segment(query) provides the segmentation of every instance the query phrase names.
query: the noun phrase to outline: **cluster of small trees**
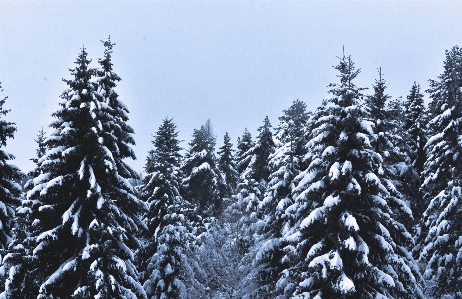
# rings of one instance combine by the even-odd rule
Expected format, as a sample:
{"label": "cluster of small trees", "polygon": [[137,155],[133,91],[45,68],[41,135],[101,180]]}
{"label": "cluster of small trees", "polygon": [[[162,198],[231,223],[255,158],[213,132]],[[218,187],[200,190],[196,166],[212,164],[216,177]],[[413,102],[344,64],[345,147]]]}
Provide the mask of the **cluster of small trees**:
{"label": "cluster of small trees", "polygon": [[[124,160],[133,158],[133,129],[127,125],[128,111],[113,88],[120,79],[113,70],[111,59],[113,43],[107,39],[99,68],[91,68],[84,48],[78,56],[59,107],[52,115],[56,119],[49,125],[54,131],[46,137],[42,128],[37,139],[36,168],[27,175],[8,163],[14,157],[0,150],[0,233],[2,298],[438,298],[462,298],[462,86],[462,50],[456,47],[446,52],[444,71],[428,90],[431,101],[427,110],[419,85],[414,83],[406,100],[392,100],[386,92],[386,83],[380,71],[369,96],[353,83],[359,72],[349,56],[342,55],[337,66],[339,82],[330,84],[327,97],[315,111],[309,113],[304,102],[297,100],[283,113],[274,132],[267,116],[255,140],[246,128],[235,149],[227,132],[221,147],[215,152],[216,141],[210,121],[195,131],[184,156],[173,119],[165,118],[154,136],[153,147],[146,158],[145,175],[140,179]],[[14,123],[0,120],[1,149],[16,130]],[[0,102],[0,117],[9,112],[2,109],[5,99]],[[17,183],[26,178],[24,187]]]}

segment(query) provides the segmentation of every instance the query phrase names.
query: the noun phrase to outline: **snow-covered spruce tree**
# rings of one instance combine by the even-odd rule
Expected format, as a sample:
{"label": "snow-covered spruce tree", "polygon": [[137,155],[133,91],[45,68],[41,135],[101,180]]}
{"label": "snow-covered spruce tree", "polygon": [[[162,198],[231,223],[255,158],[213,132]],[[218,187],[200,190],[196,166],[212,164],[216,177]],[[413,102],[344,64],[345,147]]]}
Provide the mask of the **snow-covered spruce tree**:
{"label": "snow-covered spruce tree", "polygon": [[[37,212],[42,203],[38,200],[29,200],[23,197],[20,205],[16,210],[15,225],[12,231],[13,237],[8,250],[8,255],[5,256],[2,267],[8,271],[8,277],[5,283],[5,292],[0,294],[0,298],[36,298],[43,275],[42,270],[37,267],[38,262],[36,257],[33,256],[33,251],[38,229],[37,223],[33,222],[33,217]],[[34,169],[27,174],[28,179],[24,186],[25,191],[29,191],[33,186],[33,178],[39,175],[41,172],[38,161],[46,152],[45,139],[46,141],[45,133],[42,128],[34,141],[37,142],[36,157],[30,159],[36,164]]]}
{"label": "snow-covered spruce tree", "polygon": [[103,100],[108,107],[105,112],[110,115],[111,121],[103,122],[104,130],[117,137],[109,139],[106,142],[114,142],[111,146],[113,156],[120,176],[126,179],[138,179],[138,174],[132,168],[127,166],[123,161],[124,158],[136,159],[135,153],[131,147],[135,142],[133,137],[134,131],[127,123],[129,111],[125,104],[121,101],[115,89],[116,85],[122,79],[113,71],[112,54],[112,49],[115,44],[111,42],[109,36],[108,40],[102,42],[105,47],[104,57],[98,60],[101,67],[97,72],[98,91],[103,98]]}
{"label": "snow-covered spruce tree", "polygon": [[264,120],[264,124],[258,128],[259,134],[254,146],[240,156],[238,165],[241,166],[243,161],[248,161],[247,167],[240,174],[239,183],[236,198],[242,207],[246,206],[245,210],[250,211],[255,211],[259,206],[264,194],[270,171],[268,163],[270,155],[274,152],[275,148],[270,122],[267,115]]}
{"label": "snow-covered spruce tree", "polygon": [[233,152],[231,139],[226,131],[224,138],[224,143],[217,152],[219,156],[218,163],[218,167],[222,174],[225,187],[223,196],[230,197],[236,190],[239,178],[239,175],[236,169],[236,163],[235,158]]}
{"label": "snow-covered spruce tree", "polygon": [[250,162],[251,158],[251,157],[248,153],[249,150],[253,148],[255,144],[254,143],[251,135],[247,128],[245,128],[242,138],[242,139],[238,137],[237,142],[237,154],[236,152],[237,168],[238,174],[241,175],[246,169]]}
{"label": "snow-covered spruce tree", "polygon": [[289,222],[289,215],[285,213],[286,208],[293,203],[292,196],[292,190],[294,187],[294,179],[304,168],[303,158],[306,152],[304,138],[309,118],[309,115],[306,110],[306,105],[303,101],[295,100],[289,109],[283,111],[284,115],[279,118],[280,122],[275,134],[276,148],[275,152],[269,157],[269,167],[274,170],[270,175],[264,198],[260,206],[264,225],[261,234],[260,247],[256,256],[256,268],[253,272],[257,272],[259,288],[258,291],[258,297],[265,298],[276,298],[276,295],[281,292],[276,290],[275,285],[283,269],[282,262],[283,253],[282,248],[286,245],[281,242],[281,238],[287,229]]}
{"label": "snow-covered spruce tree", "polygon": [[43,129],[43,126],[36,137],[38,138],[33,140],[37,143],[36,156],[36,157],[29,159],[32,161],[37,165],[38,164],[38,160],[46,153],[45,138],[46,140],[46,133]]}
{"label": "snow-covered spruce tree", "polygon": [[[20,204],[19,198],[21,194],[21,188],[17,182],[22,178],[23,174],[16,166],[8,163],[9,160],[13,160],[14,156],[4,151],[1,147],[5,147],[9,138],[14,138],[14,133],[16,129],[15,123],[0,118],[0,212],[0,250],[6,249],[11,239],[11,231],[13,224],[13,220],[15,215],[14,208]],[[8,97],[6,97],[0,100],[0,117],[4,117],[10,110],[2,109]],[[0,91],[4,91],[3,90],[0,84]]]}
{"label": "snow-covered spruce tree", "polygon": [[[285,271],[278,284],[285,287],[286,295],[295,298],[385,298],[423,298],[418,284],[419,274],[412,258],[405,247],[413,240],[404,226],[396,220],[391,205],[400,206],[403,212],[411,213],[404,202],[390,194],[381,181],[381,158],[370,144],[377,139],[372,128],[373,124],[365,119],[366,111],[360,104],[362,96],[361,89],[356,87],[352,81],[359,74],[350,58],[343,56],[336,68],[339,72],[340,84],[331,83],[328,96],[314,114],[315,123],[312,138],[307,144],[310,163],[294,193],[300,192],[292,211],[300,222],[295,223],[295,232],[284,239],[291,244],[286,248],[292,267]],[[316,207],[309,214],[305,213],[310,206]]]}
{"label": "snow-covered spruce tree", "polygon": [[178,191],[182,178],[180,167],[181,156],[179,152],[181,149],[177,131],[172,119],[165,118],[155,135],[153,143],[154,149],[149,152],[145,167],[146,175],[140,188],[142,198],[148,206],[148,210],[144,216],[148,228],[146,239],[137,255],[140,266],[140,270],[144,277],[143,282],[147,295],[156,298],[190,298],[190,291],[193,285],[194,275],[188,261],[189,243],[193,243],[192,229],[185,215],[190,205],[185,202]]}
{"label": "snow-covered spruce tree", "polygon": [[194,129],[192,142],[188,143],[190,147],[187,153],[182,166],[182,170],[185,175],[185,178],[182,183],[182,194],[184,199],[198,207],[198,214],[203,218],[217,216],[221,211],[222,206],[221,201],[221,194],[224,185],[218,168],[214,150],[215,144],[215,140],[208,127],[203,125],[199,130]]}
{"label": "snow-covered spruce tree", "polygon": [[[381,67],[379,70],[379,78],[373,85],[373,94],[366,97],[366,105],[368,113],[366,119],[373,123],[373,131],[376,138],[370,142],[375,152],[380,155],[382,159],[381,168],[383,172],[380,176],[381,181],[384,186],[392,196],[399,197],[407,203],[411,201],[409,197],[414,195],[416,189],[411,191],[408,187],[409,180],[412,176],[412,169],[408,164],[409,160],[403,138],[404,133],[397,118],[394,110],[389,110],[390,97],[386,92],[387,83],[383,78]],[[399,220],[410,228],[414,221],[405,212]],[[393,210],[398,211],[399,207],[394,206],[392,201],[389,204]]]}
{"label": "snow-covered spruce tree", "polygon": [[183,200],[179,192],[179,188],[182,179],[182,175],[179,169],[182,157],[180,153],[181,148],[176,127],[172,119],[165,118],[154,136],[153,144],[155,148],[149,151],[146,161],[145,170],[146,174],[142,180],[142,185],[139,187],[141,199],[146,203],[148,209],[143,216],[147,226],[146,239],[142,247],[138,252],[137,259],[140,264],[140,273],[146,275],[145,271],[149,262],[148,260],[157,252],[157,236],[164,226],[164,218],[168,213],[167,209],[171,206],[182,202]]}
{"label": "snow-covered spruce tree", "polygon": [[426,132],[426,111],[423,96],[420,92],[420,85],[414,82],[406,101],[404,114],[405,120],[404,128],[407,132],[409,139],[408,141],[410,149],[410,156],[412,165],[419,174],[423,171],[423,167],[425,160],[425,154],[424,147],[427,141]]}
{"label": "snow-covered spruce tree", "polygon": [[[0,100],[0,208],[0,258],[3,258],[9,252],[8,247],[12,240],[12,229],[14,228],[15,208],[20,204],[21,188],[17,182],[23,177],[23,173],[15,166],[8,163],[9,160],[13,160],[14,156],[4,151],[2,148],[6,146],[8,138],[14,138],[14,132],[16,131],[16,127],[15,123],[7,121],[3,118],[10,110],[2,109],[8,97],[6,97]],[[8,267],[3,260],[0,270],[0,283],[4,283],[7,275],[9,267]],[[4,91],[3,90],[0,82],[0,92]]]}
{"label": "snow-covered spruce tree", "polygon": [[69,87],[62,93],[60,107],[52,115],[55,119],[50,125],[54,130],[46,140],[47,152],[39,161],[42,173],[34,179],[34,188],[27,193],[28,200],[39,199],[42,203],[34,221],[40,226],[40,233],[36,239],[36,246],[33,253],[40,264],[36,265],[44,271],[45,277],[40,286],[38,298],[87,298],[91,297],[106,298],[147,298],[144,290],[137,280],[137,272],[133,264],[133,250],[140,245],[134,235],[141,224],[137,216],[146,207],[137,198],[134,190],[125,177],[118,173],[130,168],[123,162],[116,146],[132,132],[124,131],[108,131],[111,123],[115,123],[111,109],[98,91],[98,84],[90,80],[97,70],[88,67],[90,62],[83,48],[76,61],[76,67],[70,70],[74,78],[65,81]]}
{"label": "snow-covered spruce tree", "polygon": [[406,100],[404,114],[403,135],[406,140],[407,147],[406,147],[409,158],[411,171],[408,172],[402,193],[409,199],[414,216],[419,220],[426,207],[422,202],[422,195],[418,191],[421,184],[421,177],[425,160],[425,152],[424,147],[427,141],[426,124],[427,122],[426,111],[423,99],[423,94],[420,93],[420,87],[415,81]]}
{"label": "snow-covered spruce tree", "polygon": [[429,139],[425,147],[427,160],[424,165],[422,191],[424,203],[429,203],[427,208],[423,215],[421,236],[416,251],[420,253],[420,261],[426,264],[424,278],[426,279],[427,295],[437,298],[462,298],[462,228],[462,151],[461,146],[462,120],[462,49],[456,46],[446,53],[446,59],[444,63],[444,71],[437,81],[430,81],[430,95],[433,118],[429,123],[433,135]]}

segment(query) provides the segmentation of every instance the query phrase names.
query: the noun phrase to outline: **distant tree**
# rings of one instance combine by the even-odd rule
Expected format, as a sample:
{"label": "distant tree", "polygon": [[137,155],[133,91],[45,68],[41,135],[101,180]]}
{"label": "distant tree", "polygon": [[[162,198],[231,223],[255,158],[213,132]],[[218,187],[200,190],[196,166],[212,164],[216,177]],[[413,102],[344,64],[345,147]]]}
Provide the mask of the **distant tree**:
{"label": "distant tree", "polygon": [[182,166],[182,170],[185,174],[185,178],[182,183],[182,194],[184,199],[198,207],[198,212],[201,217],[206,218],[213,216],[217,216],[221,211],[221,190],[223,190],[223,182],[218,168],[214,150],[215,144],[215,139],[211,134],[210,127],[202,126],[199,130],[195,129],[193,134],[193,138],[189,145],[190,147],[187,153]]}
{"label": "distant tree", "polygon": [[190,206],[181,196],[179,192],[182,176],[180,169],[181,156],[180,152],[181,148],[176,127],[172,119],[165,118],[154,136],[154,149],[149,152],[145,167],[146,175],[140,188],[141,197],[149,207],[144,217],[147,225],[147,233],[144,244],[138,252],[137,257],[143,277],[144,287],[148,296],[152,296],[156,298],[187,298],[188,290],[192,287],[194,279],[193,271],[188,261],[189,243],[193,243],[192,227],[186,215]]}
{"label": "distant tree", "polygon": [[37,143],[36,156],[35,158],[31,158],[30,160],[32,160],[36,165],[38,164],[38,160],[44,155],[45,155],[47,149],[46,148],[45,144],[46,136],[45,137],[46,131],[45,133],[42,126],[42,128],[37,135],[37,139],[35,139],[33,140]]}
{"label": "distant tree", "polygon": [[239,178],[239,175],[236,169],[236,163],[235,158],[233,152],[231,140],[227,132],[225,133],[224,139],[224,143],[222,147],[220,147],[217,153],[219,156],[218,163],[218,167],[223,175],[225,187],[223,196],[230,197],[236,190]]}
{"label": "distant tree", "polygon": [[[39,200],[28,200],[23,196],[20,201],[20,205],[16,210],[15,225],[12,231],[13,237],[8,250],[8,255],[4,258],[2,267],[3,272],[8,272],[8,278],[5,284],[5,292],[2,294],[8,298],[36,298],[39,286],[41,283],[44,275],[42,269],[38,268],[38,263],[37,259],[33,254],[38,230],[37,223],[34,222],[34,215],[37,215],[38,209],[42,204]],[[45,133],[42,128],[34,141],[37,142],[36,157],[31,159],[36,165],[25,177],[27,181],[24,186],[25,191],[29,191],[34,187],[33,178],[41,174],[41,170],[39,160],[46,154]]]}
{"label": "distant tree", "polygon": [[286,209],[293,204],[292,191],[295,186],[294,179],[304,168],[303,159],[306,153],[305,142],[305,132],[309,131],[308,126],[309,115],[306,109],[306,105],[303,101],[295,100],[289,109],[283,111],[284,115],[279,118],[280,122],[275,134],[276,145],[276,149],[274,153],[269,156],[269,167],[273,170],[269,177],[268,184],[262,201],[260,207],[264,225],[260,238],[260,247],[256,256],[256,271],[258,274],[258,280],[259,287],[257,292],[259,297],[271,298],[275,298],[282,292],[274,287],[284,267],[282,261],[284,244],[281,240],[290,223]]}
{"label": "distant tree", "polygon": [[[8,248],[14,237],[13,232],[14,228],[15,208],[20,204],[21,188],[18,183],[24,175],[17,167],[8,163],[9,160],[13,160],[14,156],[4,151],[2,148],[6,146],[6,142],[8,138],[14,138],[14,134],[16,131],[16,127],[15,123],[7,121],[2,118],[11,110],[5,110],[3,107],[8,97],[6,97],[0,100],[0,208],[0,252],[2,257],[6,255],[11,251]],[[9,269],[8,264],[3,263],[0,268],[3,273],[0,273],[0,283],[4,284]],[[0,92],[3,92],[3,90],[0,82]]]}
{"label": "distant tree", "polygon": [[432,134],[425,146],[426,156],[423,172],[423,182],[422,186],[423,202],[428,205],[421,223],[422,228],[415,251],[420,255],[420,261],[426,265],[424,277],[428,296],[435,298],[462,298],[462,267],[462,241],[462,217],[460,200],[462,196],[462,155],[461,144],[462,122],[462,50],[456,46],[446,53],[446,58],[444,64],[444,71],[437,80],[430,81],[430,87],[429,91],[431,100],[430,105],[432,118],[429,123],[429,127]]}
{"label": "distant tree", "polygon": [[146,294],[138,281],[137,272],[133,263],[133,251],[140,244],[134,235],[142,224],[137,217],[145,207],[137,198],[137,194],[126,178],[127,174],[133,172],[124,162],[117,146],[123,143],[127,146],[129,131],[107,131],[115,122],[110,107],[106,103],[104,96],[97,92],[100,86],[90,79],[98,72],[88,66],[90,61],[84,48],[77,59],[75,68],[70,70],[74,78],[70,80],[64,80],[69,87],[61,96],[63,100],[58,110],[51,115],[56,119],[50,125],[55,131],[46,139],[47,152],[40,160],[41,174],[34,179],[34,186],[27,194],[26,200],[38,200],[42,203],[33,221],[38,227],[38,235],[35,239],[36,244],[33,254],[37,261],[37,265],[44,273],[44,279],[40,284],[38,298],[87,298],[91,297],[108,298],[125,298],[129,297],[146,298]]}
{"label": "distant tree", "polygon": [[237,170],[239,175],[240,175],[245,171],[248,166],[250,162],[251,157],[248,152],[249,150],[253,148],[255,144],[254,143],[252,139],[252,137],[250,133],[246,128],[244,131],[242,138],[238,137],[237,144],[237,151],[236,155],[237,163]]}
{"label": "distant tree", "polygon": [[427,134],[426,125],[428,121],[427,114],[423,99],[423,94],[420,93],[420,87],[415,81],[405,102],[403,136],[406,141],[406,150],[409,157],[410,171],[406,178],[406,184],[403,184],[406,189],[402,192],[409,198],[414,215],[418,219],[420,219],[426,207],[422,201],[422,194],[418,191],[422,182],[421,177],[426,157],[424,147],[428,139]]}
{"label": "distant tree", "polygon": [[273,139],[273,135],[271,131],[271,124],[267,115],[264,120],[264,124],[258,128],[259,135],[257,136],[257,140],[254,148],[250,150],[252,154],[252,159],[249,164],[246,170],[243,174],[243,176],[251,177],[258,182],[267,182],[270,172],[268,165],[268,161],[269,157],[274,151],[275,147]]}
{"label": "distant tree", "polygon": [[98,60],[100,67],[96,72],[98,76],[97,80],[98,84],[97,90],[102,97],[104,102],[108,107],[105,112],[111,117],[111,121],[103,122],[104,130],[117,137],[115,138],[107,138],[106,142],[112,142],[111,146],[119,175],[126,179],[138,179],[138,174],[132,168],[127,166],[123,159],[137,159],[131,146],[136,145],[133,137],[134,131],[127,123],[129,110],[125,104],[120,100],[115,88],[121,79],[113,70],[112,55],[114,43],[110,42],[110,37],[102,42],[105,48],[104,57]]}
{"label": "distant tree", "polygon": [[[13,226],[13,220],[15,215],[14,208],[20,204],[21,187],[16,183],[23,177],[23,173],[15,166],[8,163],[7,161],[12,160],[16,157],[4,151],[2,148],[6,146],[6,142],[8,138],[14,138],[14,134],[16,131],[16,127],[15,123],[0,119],[0,206],[2,207],[0,210],[0,249],[6,249],[11,239],[11,230]],[[9,110],[2,109],[8,97],[6,97],[0,100],[0,117],[3,117],[11,111]],[[4,92],[3,90],[0,84],[0,91]]]}
{"label": "distant tree", "polygon": [[388,191],[382,183],[381,160],[371,142],[378,139],[373,130],[373,124],[365,119],[366,111],[361,105],[362,89],[355,86],[353,81],[358,74],[350,57],[343,56],[336,68],[339,72],[340,84],[331,83],[328,96],[314,114],[314,127],[311,140],[307,142],[307,157],[308,167],[300,176],[298,185],[293,190],[296,202],[290,209],[294,224],[285,235],[285,240],[289,245],[285,247],[286,255],[282,258],[289,263],[290,267],[284,271],[278,285],[284,288],[286,295],[313,298],[423,298],[418,282],[419,276],[418,270],[406,249],[412,238],[404,226],[396,220],[396,212],[390,207],[397,206],[404,213],[411,214],[405,203]]}
{"label": "distant tree", "polygon": [[[366,97],[366,106],[368,114],[363,117],[373,124],[372,128],[375,139],[370,140],[375,152],[381,156],[381,167],[378,171],[383,185],[393,197],[397,197],[406,202],[415,202],[415,200],[411,200],[416,192],[408,188],[409,181],[412,177],[412,168],[407,163],[409,160],[407,148],[403,141],[407,139],[400,122],[396,115],[399,114],[395,108],[402,110],[402,107],[396,107],[390,106],[390,97],[386,92],[387,85],[380,67],[379,72],[379,77],[372,86],[373,94]],[[401,223],[408,225],[409,230],[414,223],[413,218],[406,213],[404,213],[402,218],[398,219]],[[398,212],[399,207],[394,206],[392,201],[390,204],[391,208]]]}
{"label": "distant tree", "polygon": [[405,116],[405,122],[404,129],[407,130],[410,140],[408,140],[410,147],[411,163],[415,170],[420,174],[423,170],[425,159],[425,154],[424,147],[427,141],[426,132],[426,111],[423,96],[420,92],[420,86],[415,81],[406,100],[405,106],[406,108],[404,112]]}

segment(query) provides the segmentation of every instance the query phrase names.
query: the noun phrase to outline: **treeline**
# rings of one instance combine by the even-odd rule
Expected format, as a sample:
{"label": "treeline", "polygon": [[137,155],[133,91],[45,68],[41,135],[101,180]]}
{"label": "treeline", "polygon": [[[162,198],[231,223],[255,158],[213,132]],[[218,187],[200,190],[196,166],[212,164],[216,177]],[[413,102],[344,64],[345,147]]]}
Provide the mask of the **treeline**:
{"label": "treeline", "polygon": [[[0,245],[2,256],[0,272],[1,298],[424,298],[462,298],[462,50],[456,47],[446,52],[443,74],[431,82],[427,92],[431,100],[427,109],[419,85],[414,83],[405,99],[392,99],[386,92],[387,84],[380,71],[369,93],[353,84],[359,72],[349,56],[339,57],[337,82],[329,84],[327,96],[314,112],[307,111],[305,103],[297,99],[283,114],[274,130],[267,116],[254,139],[246,128],[235,149],[227,132],[218,151],[210,120],[195,131],[184,156],[173,119],[166,118],[153,136],[153,148],[146,157],[145,174],[141,179],[124,161],[135,158],[133,130],[128,124],[128,110],[114,89],[120,78],[114,71],[111,59],[113,43],[107,39],[103,58],[98,60],[99,68],[92,68],[85,49],[80,52],[63,93],[48,135],[42,129],[38,135],[34,170],[26,175],[7,162],[15,157],[0,149]],[[0,119],[1,149],[16,130],[15,124]],[[0,101],[0,117],[8,113],[2,108],[6,98]]]}

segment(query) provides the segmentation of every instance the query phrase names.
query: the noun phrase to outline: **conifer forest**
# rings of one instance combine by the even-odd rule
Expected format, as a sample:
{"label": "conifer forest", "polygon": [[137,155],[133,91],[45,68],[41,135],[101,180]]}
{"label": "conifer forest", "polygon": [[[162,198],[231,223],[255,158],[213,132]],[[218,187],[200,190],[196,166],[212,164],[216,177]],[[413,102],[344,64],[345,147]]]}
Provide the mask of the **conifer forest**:
{"label": "conifer forest", "polygon": [[102,43],[102,57],[92,62],[85,48],[81,49],[63,84],[63,90],[55,111],[49,111],[54,120],[30,143],[36,147],[35,168],[27,174],[13,165],[14,155],[3,150],[17,129],[15,123],[6,119],[7,85],[0,98],[0,298],[125,298],[192,298],[290,298],[305,299],[354,298],[421,298],[462,299],[462,49],[456,46],[446,51],[443,72],[435,75],[428,90],[422,90],[418,82],[409,87],[408,94],[394,100],[387,93],[387,81],[381,70],[367,89],[355,86],[355,78],[361,74],[352,57],[344,53],[337,58],[336,75],[327,87],[326,96],[313,111],[308,111],[305,102],[294,99],[273,125],[267,116],[254,137],[247,128],[233,143],[234,136],[215,137],[210,120],[194,130],[187,146],[182,146],[174,119],[164,118],[159,128],[153,128],[152,148],[147,155],[143,172],[132,169],[127,163],[134,158],[135,132],[129,124],[129,109],[115,89],[120,79],[111,59],[114,43],[109,39]]}

